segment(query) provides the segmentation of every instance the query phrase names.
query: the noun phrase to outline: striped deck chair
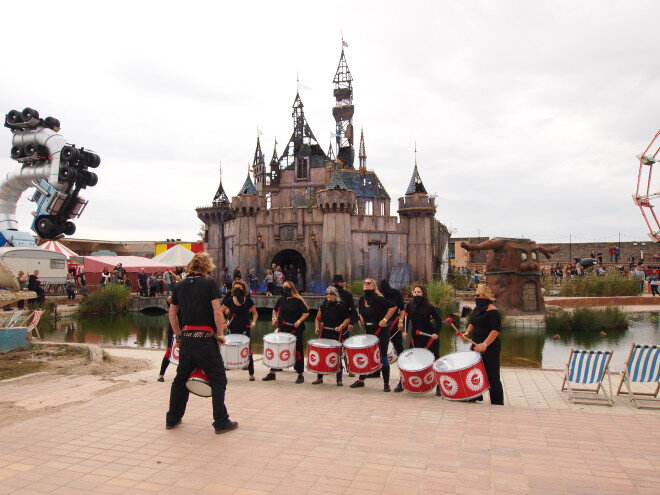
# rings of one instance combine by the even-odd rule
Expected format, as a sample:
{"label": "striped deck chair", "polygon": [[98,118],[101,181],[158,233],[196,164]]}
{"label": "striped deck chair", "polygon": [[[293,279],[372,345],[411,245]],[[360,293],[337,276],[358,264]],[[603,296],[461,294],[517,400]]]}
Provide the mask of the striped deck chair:
{"label": "striped deck chair", "polygon": [[[613,351],[599,351],[572,349],[565,369],[562,390],[568,390],[570,400],[574,403],[593,404],[604,404],[611,406],[613,402],[611,381],[608,369]],[[608,382],[609,394],[603,383],[606,377]],[[598,394],[601,389],[604,396]],[[576,384],[582,388],[575,388]]]}
{"label": "striped deck chair", "polygon": [[[625,381],[625,383],[631,400],[637,408],[656,409],[660,409],[660,405],[652,403],[658,401],[658,393],[660,390],[660,346],[656,345],[637,345],[633,342],[630,354],[625,366],[617,391],[618,396]],[[634,392],[632,386],[635,383],[658,383],[654,392]]]}
{"label": "striped deck chair", "polygon": [[41,338],[38,331],[37,326],[44,312],[43,310],[35,310],[32,315],[32,319],[27,328],[28,336],[32,338],[32,331],[35,331],[38,339],[41,340]]}

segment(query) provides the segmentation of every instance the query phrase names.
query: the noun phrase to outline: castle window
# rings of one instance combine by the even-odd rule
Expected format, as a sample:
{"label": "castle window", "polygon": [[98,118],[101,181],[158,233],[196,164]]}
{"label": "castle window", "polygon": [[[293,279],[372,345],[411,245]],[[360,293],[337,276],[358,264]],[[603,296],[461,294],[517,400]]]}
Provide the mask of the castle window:
{"label": "castle window", "polygon": [[385,215],[385,206],[384,202],[380,202],[380,215],[383,216]]}
{"label": "castle window", "polygon": [[366,200],[364,204],[364,214],[367,215],[372,215],[373,213],[373,201],[369,200]]}
{"label": "castle window", "polygon": [[309,174],[309,157],[298,157],[296,160],[296,180],[308,180]]}
{"label": "castle window", "polygon": [[270,210],[272,206],[272,202],[271,193],[267,193],[266,196],[266,209],[269,210]]}

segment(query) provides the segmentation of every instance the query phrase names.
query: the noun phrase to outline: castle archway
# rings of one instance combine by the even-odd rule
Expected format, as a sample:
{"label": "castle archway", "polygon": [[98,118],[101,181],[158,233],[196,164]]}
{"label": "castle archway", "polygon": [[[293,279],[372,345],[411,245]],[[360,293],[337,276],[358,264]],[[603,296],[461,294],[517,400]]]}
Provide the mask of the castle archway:
{"label": "castle archway", "polygon": [[274,264],[281,267],[283,272],[289,271],[292,264],[296,274],[299,267],[305,276],[307,275],[307,263],[301,253],[293,249],[285,249],[280,251],[273,257],[272,262]]}

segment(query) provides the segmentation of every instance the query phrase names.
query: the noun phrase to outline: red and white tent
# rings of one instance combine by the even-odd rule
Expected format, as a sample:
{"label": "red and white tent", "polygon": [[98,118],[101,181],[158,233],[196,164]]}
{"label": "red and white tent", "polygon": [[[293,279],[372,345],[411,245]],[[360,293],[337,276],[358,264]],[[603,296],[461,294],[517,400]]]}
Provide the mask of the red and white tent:
{"label": "red and white tent", "polygon": [[68,258],[72,257],[76,257],[79,255],[73,251],[59,242],[51,240],[39,246],[40,248],[52,251],[63,254]]}

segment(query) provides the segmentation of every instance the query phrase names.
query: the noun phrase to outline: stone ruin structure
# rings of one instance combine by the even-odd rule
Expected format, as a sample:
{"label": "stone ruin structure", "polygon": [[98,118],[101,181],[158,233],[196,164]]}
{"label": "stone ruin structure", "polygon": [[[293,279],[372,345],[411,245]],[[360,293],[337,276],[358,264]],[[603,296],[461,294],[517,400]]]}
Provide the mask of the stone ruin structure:
{"label": "stone ruin structure", "polygon": [[548,258],[559,250],[559,246],[547,248],[529,239],[507,238],[494,238],[478,244],[461,243],[462,247],[471,252],[476,252],[482,250],[488,250],[486,262],[486,283],[492,290],[497,300],[497,306],[515,315],[527,313],[545,313],[544,297],[541,290],[539,256],[541,254]]}
{"label": "stone ruin structure", "polygon": [[296,94],[293,106],[293,134],[279,157],[276,147],[267,167],[258,137],[252,168],[238,194],[230,200],[220,184],[211,206],[197,208],[197,215],[206,225],[208,250],[219,268],[240,266],[244,274],[254,268],[261,281],[271,264],[300,268],[305,275],[307,291],[322,293],[334,274],[341,274],[349,280],[367,277],[388,278],[397,286],[417,280],[430,281],[442,266],[447,267],[449,234],[446,227],[435,219],[436,207],[434,198],[428,194],[418,172],[416,160],[409,186],[404,197],[398,199],[398,217],[390,214],[390,197],[374,171],[367,169],[364,133],[361,133],[358,157],[359,163],[355,168],[352,77],[342,49],[339,65],[333,81],[335,104],[332,111],[336,124],[336,156],[331,142],[327,155],[319,145],[306,119],[300,95]]}

